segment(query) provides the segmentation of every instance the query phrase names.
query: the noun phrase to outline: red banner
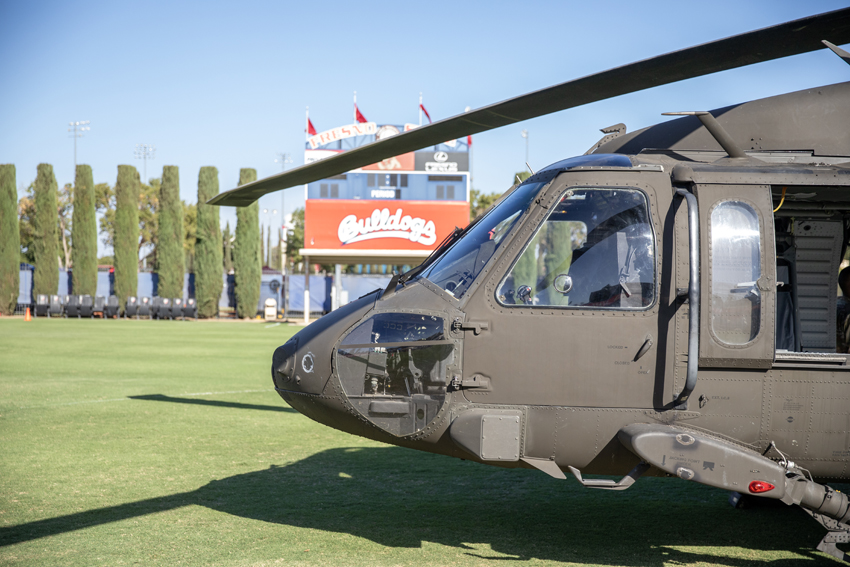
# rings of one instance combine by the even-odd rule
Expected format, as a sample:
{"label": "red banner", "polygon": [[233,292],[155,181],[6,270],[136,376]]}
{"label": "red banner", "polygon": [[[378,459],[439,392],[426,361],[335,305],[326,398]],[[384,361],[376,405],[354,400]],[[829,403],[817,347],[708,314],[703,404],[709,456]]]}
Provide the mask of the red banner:
{"label": "red banner", "polygon": [[324,249],[403,250],[432,250],[456,227],[465,227],[469,222],[469,204],[464,201],[456,201],[348,200],[337,199],[327,200],[307,199],[305,210],[305,248]]}
{"label": "red banner", "polygon": [[355,103],[354,107],[355,109],[355,117],[357,122],[360,123],[367,123],[368,121],[365,117],[360,111]]}

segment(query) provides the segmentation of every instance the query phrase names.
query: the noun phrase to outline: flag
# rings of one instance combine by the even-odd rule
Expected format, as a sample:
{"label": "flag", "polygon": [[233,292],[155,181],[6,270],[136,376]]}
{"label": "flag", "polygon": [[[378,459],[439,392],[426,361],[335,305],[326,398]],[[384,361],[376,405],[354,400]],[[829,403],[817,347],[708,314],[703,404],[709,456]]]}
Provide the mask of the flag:
{"label": "flag", "polygon": [[419,105],[419,107],[424,113],[427,118],[428,118],[429,124],[433,122],[432,121],[428,112],[425,108],[421,102]]}
{"label": "flag", "polygon": [[467,138],[467,142],[468,146],[471,146],[472,144],[472,139],[471,135],[468,135]]}
{"label": "flag", "polygon": [[355,102],[355,118],[358,123],[367,123],[368,121],[359,110]]}
{"label": "flag", "polygon": [[307,122],[307,130],[308,135],[313,136],[317,135],[317,132],[310,119],[308,117]]}

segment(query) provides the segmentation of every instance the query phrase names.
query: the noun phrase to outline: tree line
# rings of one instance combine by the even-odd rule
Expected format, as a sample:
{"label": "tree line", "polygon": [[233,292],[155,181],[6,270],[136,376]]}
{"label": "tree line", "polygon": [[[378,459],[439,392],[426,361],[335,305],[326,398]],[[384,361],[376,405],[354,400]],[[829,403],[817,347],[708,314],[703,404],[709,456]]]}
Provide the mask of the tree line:
{"label": "tree line", "polygon": [[[162,178],[143,183],[135,167],[120,164],[115,185],[93,183],[92,168],[87,165],[77,165],[74,183],[58,189],[52,165],[39,164],[36,178],[19,202],[17,197],[15,165],[3,163],[0,167],[0,314],[11,314],[15,310],[19,288],[19,261],[34,264],[33,294],[57,294],[60,267],[71,270],[74,294],[96,295],[98,262],[114,265],[115,291],[123,310],[127,297],[136,295],[139,256],[146,250],[142,263],[153,268],[159,275],[158,294],[162,297],[182,297],[183,276],[187,271],[195,273],[195,296],[200,317],[216,317],[222,288],[222,272],[235,275],[238,317],[253,317],[259,299],[262,265],[281,269],[281,247],[273,245],[271,226],[260,231],[258,203],[238,209],[235,235],[228,224],[220,231],[219,208],[205,203],[220,192],[217,168],[209,166],[199,169],[197,205],[180,201],[178,166],[164,166]],[[291,269],[304,261],[298,252],[304,245],[304,211],[302,207],[292,213],[293,228],[286,238],[285,260]],[[471,191],[470,221],[489,209],[501,195]],[[103,235],[103,243],[113,248],[113,257],[97,258],[97,233]],[[240,185],[256,180],[256,169],[240,169]],[[529,172],[519,172],[514,177],[515,182],[527,178]],[[275,238],[279,244],[282,240],[279,232]]]}
{"label": "tree line", "polygon": [[[140,254],[145,247],[152,249],[142,262],[152,264],[158,275],[158,296],[182,298],[184,275],[188,270],[195,273],[195,295],[199,317],[216,317],[223,286],[222,273],[234,273],[238,317],[254,317],[259,299],[265,247],[269,249],[265,259],[272,258],[270,229],[268,233],[268,247],[263,246],[259,223],[259,203],[237,209],[236,234],[231,236],[229,222],[223,234],[220,228],[219,207],[205,203],[219,193],[218,170],[214,167],[201,167],[198,178],[197,205],[187,204],[180,199],[178,166],[164,166],[162,177],[143,184],[135,166],[119,165],[115,186],[94,183],[91,166],[76,166],[74,185],[67,184],[59,190],[51,164],[38,164],[36,178],[20,201],[17,197],[16,170],[14,164],[0,164],[0,314],[13,314],[19,291],[19,262],[34,264],[33,294],[57,295],[60,268],[70,269],[74,294],[96,296],[98,263],[97,248],[98,231],[104,235],[104,243],[113,247],[113,258],[102,258],[114,266],[114,290],[123,309],[128,297],[136,296]],[[256,180],[256,170],[247,168],[240,171],[240,185]]]}

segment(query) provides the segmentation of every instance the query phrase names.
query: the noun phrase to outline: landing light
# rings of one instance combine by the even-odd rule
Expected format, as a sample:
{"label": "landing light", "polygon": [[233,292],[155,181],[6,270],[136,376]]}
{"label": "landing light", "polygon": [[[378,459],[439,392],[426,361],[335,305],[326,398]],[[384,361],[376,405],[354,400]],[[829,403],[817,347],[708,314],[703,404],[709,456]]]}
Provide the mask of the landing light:
{"label": "landing light", "polygon": [[761,481],[752,481],[749,485],[749,491],[756,494],[761,493],[767,492],[774,489],[776,487],[772,484],[767,482]]}

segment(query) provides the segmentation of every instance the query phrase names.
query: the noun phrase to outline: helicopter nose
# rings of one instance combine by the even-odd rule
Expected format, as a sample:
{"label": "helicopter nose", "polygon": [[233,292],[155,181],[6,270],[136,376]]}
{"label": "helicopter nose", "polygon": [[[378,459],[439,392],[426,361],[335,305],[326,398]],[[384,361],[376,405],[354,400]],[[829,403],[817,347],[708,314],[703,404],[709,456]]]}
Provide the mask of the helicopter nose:
{"label": "helicopter nose", "polygon": [[285,389],[294,384],[295,376],[295,369],[297,346],[298,341],[295,336],[283,345],[277,348],[273,354],[272,369],[272,375],[275,386],[279,389]]}
{"label": "helicopter nose", "polygon": [[274,351],[271,372],[275,387],[284,396],[289,392],[296,394],[321,395],[324,390],[332,373],[331,360],[334,346],[342,333],[371,310],[377,297],[373,294],[354,301],[328,314],[305,328]]}
{"label": "helicopter nose", "polygon": [[[309,348],[299,349],[299,338],[297,335],[282,346],[277,348],[273,354],[272,373],[274,383],[277,391],[318,395],[322,393],[330,375],[329,366],[330,354],[322,352],[313,353]],[[315,346],[307,343],[306,347]],[[327,366],[328,370],[322,370]]]}

